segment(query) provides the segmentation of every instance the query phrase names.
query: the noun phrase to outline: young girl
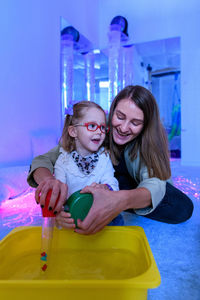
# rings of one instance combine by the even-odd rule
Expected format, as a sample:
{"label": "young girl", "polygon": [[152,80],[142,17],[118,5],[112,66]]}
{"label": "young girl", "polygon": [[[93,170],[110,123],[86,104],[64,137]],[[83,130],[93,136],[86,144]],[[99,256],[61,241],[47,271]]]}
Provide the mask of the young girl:
{"label": "young girl", "polygon": [[[114,175],[114,169],[108,153],[104,151],[104,147],[102,145],[105,139],[108,129],[106,125],[106,118],[104,110],[100,106],[93,102],[87,101],[81,101],[73,106],[73,115],[67,115],[65,121],[61,139],[61,143],[60,154],[55,164],[54,171],[55,178],[68,185],[68,197],[77,190],[80,190],[86,186],[91,185],[97,187],[100,183],[102,188],[113,190],[118,190],[118,182]],[[74,221],[70,217],[70,213],[62,212],[57,217],[57,222],[64,227],[74,227]]]}

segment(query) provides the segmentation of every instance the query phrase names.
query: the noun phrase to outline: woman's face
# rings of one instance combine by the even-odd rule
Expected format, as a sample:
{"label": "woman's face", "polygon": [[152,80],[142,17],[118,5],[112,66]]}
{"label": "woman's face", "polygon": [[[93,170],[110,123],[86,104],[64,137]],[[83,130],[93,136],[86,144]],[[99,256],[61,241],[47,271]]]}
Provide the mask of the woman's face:
{"label": "woman's face", "polygon": [[113,139],[116,144],[120,145],[124,145],[129,142],[133,140],[139,135],[143,128],[144,124],[144,116],[143,111],[130,99],[127,98],[120,100],[115,109],[113,115],[112,119],[113,133]]}

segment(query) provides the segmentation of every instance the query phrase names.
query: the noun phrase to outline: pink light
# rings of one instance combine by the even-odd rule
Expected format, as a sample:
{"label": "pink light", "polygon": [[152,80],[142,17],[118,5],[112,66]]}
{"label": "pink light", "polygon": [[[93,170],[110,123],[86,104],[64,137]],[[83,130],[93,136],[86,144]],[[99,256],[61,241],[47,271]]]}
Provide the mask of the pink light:
{"label": "pink light", "polygon": [[194,182],[190,179],[182,176],[178,176],[173,178],[174,184],[175,186],[186,194],[190,197],[194,197],[198,200],[200,200],[200,192],[199,194],[200,186],[200,182],[199,178],[195,178],[196,182]]}
{"label": "pink light", "polygon": [[34,221],[35,222],[41,221],[41,210],[40,206],[36,204],[34,197],[34,191],[32,190],[27,193],[16,198],[15,199],[5,200],[1,202],[0,210],[0,214],[2,221],[2,223],[3,227],[7,227],[11,228],[16,227],[21,225],[26,226],[33,225]]}
{"label": "pink light", "polygon": [[[30,188],[28,192],[16,198],[7,200],[3,200],[0,204],[0,220],[3,228],[12,228],[20,226],[38,225],[42,225],[41,209],[39,205],[37,205],[34,198],[34,194],[35,190]],[[173,176],[174,187],[175,186],[186,194],[190,197],[196,200],[200,200],[200,177],[194,177],[190,178],[185,176]],[[175,168],[179,168],[180,164],[179,160],[175,159],[171,159],[175,164]]]}

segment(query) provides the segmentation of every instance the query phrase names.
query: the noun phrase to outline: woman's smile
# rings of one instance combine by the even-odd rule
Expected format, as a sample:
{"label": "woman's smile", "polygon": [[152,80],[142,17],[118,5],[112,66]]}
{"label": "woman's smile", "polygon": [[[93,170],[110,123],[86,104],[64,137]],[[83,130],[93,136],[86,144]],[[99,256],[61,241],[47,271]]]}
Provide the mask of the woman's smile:
{"label": "woman's smile", "polygon": [[113,134],[115,131],[115,133],[118,137],[122,139],[126,138],[131,134],[121,132],[118,128],[114,128],[113,130]]}

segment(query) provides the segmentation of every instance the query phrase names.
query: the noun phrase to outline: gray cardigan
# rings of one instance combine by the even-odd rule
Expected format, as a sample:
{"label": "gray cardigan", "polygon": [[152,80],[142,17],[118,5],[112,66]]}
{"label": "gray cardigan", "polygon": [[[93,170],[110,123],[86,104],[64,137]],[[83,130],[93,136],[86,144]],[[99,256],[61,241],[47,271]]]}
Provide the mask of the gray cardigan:
{"label": "gray cardigan", "polygon": [[[129,173],[134,179],[137,183],[138,184],[137,188],[141,188],[141,187],[145,188],[149,190],[151,194],[152,204],[151,206],[144,208],[135,210],[135,214],[136,213],[140,215],[145,215],[150,213],[156,208],[163,198],[165,194],[166,190],[166,181],[161,180],[155,177],[149,178],[147,167],[143,164],[142,163],[140,167],[140,157],[139,152],[136,159],[132,161],[131,161],[128,153],[129,153],[130,148],[132,145],[128,146],[127,146],[124,152],[125,160],[127,168]],[[172,183],[171,179],[168,180],[168,182]]]}

